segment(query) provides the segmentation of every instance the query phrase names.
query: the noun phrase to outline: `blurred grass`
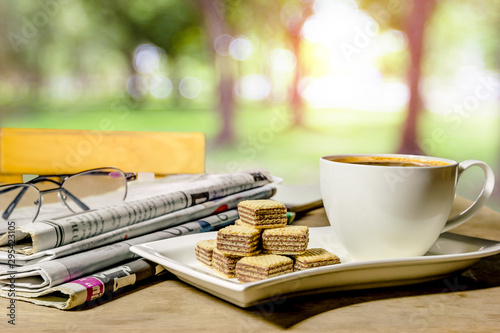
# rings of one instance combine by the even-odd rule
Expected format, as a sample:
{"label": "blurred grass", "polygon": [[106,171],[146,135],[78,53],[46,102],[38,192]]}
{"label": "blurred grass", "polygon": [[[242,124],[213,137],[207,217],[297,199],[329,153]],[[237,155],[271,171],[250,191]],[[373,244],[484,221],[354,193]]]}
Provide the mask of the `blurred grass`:
{"label": "blurred grass", "polygon": [[[264,166],[275,175],[284,178],[287,184],[318,182],[318,162],[320,157],[325,155],[347,153],[393,153],[398,149],[405,112],[371,112],[324,109],[307,109],[304,127],[291,127],[292,119],[291,114],[285,106],[244,105],[235,114],[235,140],[232,144],[220,146],[215,143],[216,136],[220,129],[219,115],[214,109],[167,106],[156,104],[147,104],[131,110],[127,100],[118,102],[114,101],[92,105],[44,108],[41,112],[18,112],[4,113],[1,125],[7,127],[85,129],[100,129],[100,123],[105,119],[111,122],[114,130],[205,132],[208,140],[207,155],[207,172],[223,172]],[[472,116],[458,124],[450,124],[440,115],[427,112],[422,115],[419,125],[420,142],[426,154],[448,158],[460,161],[471,158],[484,160],[497,170],[500,136],[498,129],[500,125],[500,116]],[[465,174],[458,187],[459,194],[471,199],[479,193],[482,176],[480,171],[471,170]],[[490,206],[500,207],[495,200]]]}
{"label": "blurred grass", "polygon": [[215,144],[215,138],[220,129],[219,115],[215,110],[199,108],[195,109],[167,107],[155,104],[144,105],[140,110],[127,109],[118,107],[114,101],[94,105],[63,107],[55,106],[34,112],[15,112],[3,117],[2,127],[85,129],[99,129],[100,123],[105,119],[111,121],[113,130],[159,131],[190,131],[206,133],[208,141],[207,170],[211,172],[229,171],[239,169],[257,167],[265,167],[292,183],[317,181],[317,167],[319,158],[324,155],[341,153],[362,152],[392,152],[397,148],[399,137],[399,125],[403,119],[403,113],[379,113],[338,110],[307,110],[305,126],[300,128],[291,128],[292,117],[286,107],[276,106],[247,105],[236,112],[235,119],[235,142],[229,145],[219,146]]}

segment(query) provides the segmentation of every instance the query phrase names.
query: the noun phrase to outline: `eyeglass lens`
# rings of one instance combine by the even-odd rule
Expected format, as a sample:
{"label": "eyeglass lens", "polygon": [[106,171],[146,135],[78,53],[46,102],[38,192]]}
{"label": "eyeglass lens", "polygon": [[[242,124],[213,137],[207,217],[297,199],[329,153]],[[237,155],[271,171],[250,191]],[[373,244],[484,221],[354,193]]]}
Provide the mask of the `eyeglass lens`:
{"label": "eyeglass lens", "polygon": [[33,186],[22,184],[7,186],[0,187],[0,221],[2,221],[2,226],[5,226],[7,221],[32,221],[38,213],[41,203],[41,196],[39,191]]}
{"label": "eyeglass lens", "polygon": [[71,176],[65,180],[59,193],[60,199],[68,208],[74,212],[80,212],[84,210],[97,208],[122,203],[125,198],[127,190],[127,182],[124,174],[120,170],[112,168],[101,168],[103,169],[92,170]]}
{"label": "eyeglass lens", "polygon": [[58,178],[50,176],[37,178],[32,184],[13,184],[0,187],[0,219],[2,223],[0,227],[0,233],[5,232],[4,227],[8,221],[33,221],[39,213],[42,201],[42,194],[44,199],[44,206],[54,203],[54,196],[57,192],[58,199],[73,212],[78,212],[123,203],[127,193],[127,181],[124,173],[118,169],[112,168],[100,168],[73,175],[65,179],[61,185]]}

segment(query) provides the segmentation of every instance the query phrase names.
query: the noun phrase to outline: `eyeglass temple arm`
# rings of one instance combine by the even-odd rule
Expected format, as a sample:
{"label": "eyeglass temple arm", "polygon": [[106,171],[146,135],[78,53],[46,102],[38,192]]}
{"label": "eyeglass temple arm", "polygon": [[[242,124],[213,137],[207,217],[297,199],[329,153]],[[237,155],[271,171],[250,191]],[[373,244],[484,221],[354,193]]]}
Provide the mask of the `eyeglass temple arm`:
{"label": "eyeglass temple arm", "polygon": [[[9,217],[12,213],[15,208],[21,200],[28,188],[24,187],[9,205],[2,215],[3,219],[8,219]],[[65,191],[63,192],[68,196],[79,206],[84,210],[89,210],[89,207],[87,206],[70,192],[62,188],[61,187],[61,191]],[[51,190],[47,191],[40,191],[40,193],[48,192],[52,192],[54,190]],[[6,190],[2,191],[2,193],[9,191],[11,189]]]}
{"label": "eyeglass temple arm", "polygon": [[[10,204],[2,215],[3,218],[6,219],[10,216],[12,212],[20,201],[26,192],[28,188],[23,188],[13,201]],[[78,206],[84,210],[90,210],[90,208],[86,205],[74,195],[70,192],[62,187],[61,186],[60,190],[74,201]],[[47,181],[60,185],[62,184],[60,183],[45,177],[49,176],[40,176],[29,182],[33,184],[42,181]],[[127,181],[136,179],[136,173],[125,173],[125,177]],[[6,190],[1,191],[0,194],[13,190],[15,188],[11,188]],[[39,191],[42,193],[47,191]]]}
{"label": "eyeglass temple arm", "polygon": [[[12,214],[12,212],[18,204],[26,192],[28,188],[23,188],[9,205],[2,215],[3,218],[6,219]],[[61,187],[60,190],[74,201],[78,206],[84,210],[90,210],[90,208],[86,205],[74,195],[63,187]],[[33,184],[39,182],[44,181],[48,181],[61,186],[61,183],[55,181],[48,178],[46,178],[50,176],[41,176],[36,178],[29,182]],[[137,176],[135,173],[124,173],[125,177],[127,181],[135,180]],[[4,190],[0,191],[0,194],[8,192],[16,188],[14,187]],[[40,191],[40,193],[51,192],[51,190],[47,191]]]}
{"label": "eyeglass temple arm", "polygon": [[[66,194],[73,200],[74,200],[77,205],[84,210],[90,210],[90,208],[84,204],[84,203],[71,193],[63,187],[59,189],[64,192]],[[125,173],[121,172],[124,174],[126,181],[136,180],[137,176],[135,173]],[[91,172],[91,174],[105,174],[103,175],[109,174],[109,172],[96,170],[96,171]]]}
{"label": "eyeglass temple arm", "polygon": [[[90,208],[86,205],[74,195],[66,189],[62,187],[62,183],[53,180],[46,177],[52,177],[50,176],[40,176],[29,182],[33,184],[38,182],[47,181],[55,184],[59,186],[59,189],[56,189],[62,192],[72,199],[78,206],[84,210],[90,210]],[[44,191],[40,191],[40,193],[47,193],[55,191],[53,190],[48,190]]]}
{"label": "eyeglass temple arm", "polygon": [[[59,190],[65,194],[73,200],[81,209],[86,210],[91,210],[88,206],[80,200],[74,195],[62,186],[62,184],[53,180],[47,177],[54,177],[58,175],[53,175],[54,176],[39,176],[30,182],[33,183],[43,181],[47,181],[51,182],[60,186]],[[136,180],[137,176],[135,173],[125,173],[121,172],[124,174],[126,181]],[[101,174],[105,175],[110,173],[108,171],[94,170],[87,173],[97,175]],[[59,176],[63,177],[67,177],[72,175],[59,175]],[[45,191],[41,191],[42,193]]]}
{"label": "eyeglass temple arm", "polygon": [[125,178],[127,181],[131,181],[137,179],[137,174],[135,173],[124,173],[125,177]]}
{"label": "eyeglass temple arm", "polygon": [[[23,188],[13,201],[11,203],[6,210],[2,215],[3,218],[6,219],[9,217],[14,209],[20,201],[26,192],[28,188]],[[78,206],[84,210],[89,210],[91,209],[69,191],[61,187],[59,190],[63,192],[75,202]],[[50,179],[44,179],[44,177],[40,177],[31,181],[32,184],[43,181],[47,181],[51,182],[60,186],[62,184]],[[45,191],[38,191],[41,193],[45,193],[52,192],[55,190],[49,190]],[[5,192],[9,191],[11,189],[7,189]]]}
{"label": "eyeglass temple arm", "polygon": [[80,208],[86,211],[91,209],[86,205],[74,195],[63,187],[61,187],[60,190],[62,192],[72,199]]}
{"label": "eyeglass temple arm", "polygon": [[[137,178],[137,174],[136,173],[126,172],[128,173],[120,171],[123,173],[123,174],[126,180],[129,181],[135,180]],[[86,174],[101,175],[99,174],[105,175],[109,175],[110,172],[108,171],[103,171],[98,170],[90,172],[89,172]]]}
{"label": "eyeglass temple arm", "polygon": [[[73,200],[81,209],[85,210],[89,210],[91,209],[69,191],[63,187],[62,186],[59,190],[63,192]],[[124,173],[126,181],[135,180],[136,178],[136,174],[134,173]],[[108,174],[108,172],[100,171],[95,171],[90,174]]]}
{"label": "eyeglass temple arm", "polygon": [[24,187],[18,194],[14,199],[9,205],[2,215],[2,217],[7,220],[12,213],[12,212],[20,201],[26,192],[27,191],[27,187]]}
{"label": "eyeglass temple arm", "polygon": [[[70,192],[63,187],[61,187],[60,190],[70,197],[78,206],[84,210],[89,210],[91,209]],[[125,177],[126,181],[128,181],[135,180],[138,176],[134,173],[123,173]],[[93,174],[108,174],[108,172],[100,171],[95,171],[91,173]]]}
{"label": "eyeglass temple arm", "polygon": [[[30,183],[37,182],[43,180],[49,181],[60,184],[60,183],[54,181],[47,177],[59,177],[64,178],[76,175],[78,174],[59,174],[57,175],[47,175],[39,176],[28,182]],[[137,173],[127,172],[128,173],[122,172],[124,175],[126,180],[129,181],[135,180],[137,177]],[[90,171],[84,172],[88,174],[98,175],[102,174],[103,175],[108,175],[110,171],[93,170],[95,171]]]}
{"label": "eyeglass temple arm", "polygon": [[19,187],[8,185],[7,184],[7,188],[2,190],[0,190],[0,194],[6,193],[16,189]]}

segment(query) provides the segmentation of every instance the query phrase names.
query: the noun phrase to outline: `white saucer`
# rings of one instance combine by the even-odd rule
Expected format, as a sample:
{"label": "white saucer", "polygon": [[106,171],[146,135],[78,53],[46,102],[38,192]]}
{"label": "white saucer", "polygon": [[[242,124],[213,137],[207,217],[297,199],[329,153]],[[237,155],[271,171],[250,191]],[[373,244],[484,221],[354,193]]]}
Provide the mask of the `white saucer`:
{"label": "white saucer", "polygon": [[343,263],[335,265],[316,268],[292,273],[256,282],[240,283],[235,279],[225,279],[196,260],[195,251],[196,243],[201,240],[216,238],[216,232],[211,232],[184,236],[133,246],[130,250],[145,258],[162,265],[169,271],[185,282],[241,307],[248,307],[276,297],[293,296],[313,293],[403,285],[423,282],[448,276],[457,271],[463,270],[475,263],[481,258],[500,253],[500,242],[448,233],[443,233],[425,256],[387,260],[356,262],[351,261],[346,252],[338,243],[331,227],[310,228],[309,248],[322,247],[338,255]]}

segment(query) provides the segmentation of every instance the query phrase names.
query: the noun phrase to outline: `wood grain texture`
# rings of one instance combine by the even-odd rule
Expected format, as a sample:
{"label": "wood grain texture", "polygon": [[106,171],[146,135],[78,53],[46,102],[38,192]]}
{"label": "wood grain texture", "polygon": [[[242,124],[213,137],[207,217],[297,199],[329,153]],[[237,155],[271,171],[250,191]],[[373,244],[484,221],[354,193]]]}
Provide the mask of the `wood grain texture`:
{"label": "wood grain texture", "polygon": [[[16,328],[8,327],[6,315],[8,299],[0,299],[0,327],[2,332],[147,332],[278,332],[282,331],[303,332],[443,332],[497,332],[500,327],[500,255],[482,259],[464,273],[426,283],[405,286],[330,293],[292,298],[277,295],[274,301],[245,309],[230,304],[180,281],[172,275],[168,274],[128,290],[97,306],[91,305],[76,310],[64,311],[42,307],[20,301],[16,302]],[[484,207],[477,216],[452,232],[500,241],[500,213]],[[296,223],[319,226],[328,224],[323,210],[316,210],[299,219]],[[471,202],[458,197],[454,207],[456,211],[464,209]]]}

